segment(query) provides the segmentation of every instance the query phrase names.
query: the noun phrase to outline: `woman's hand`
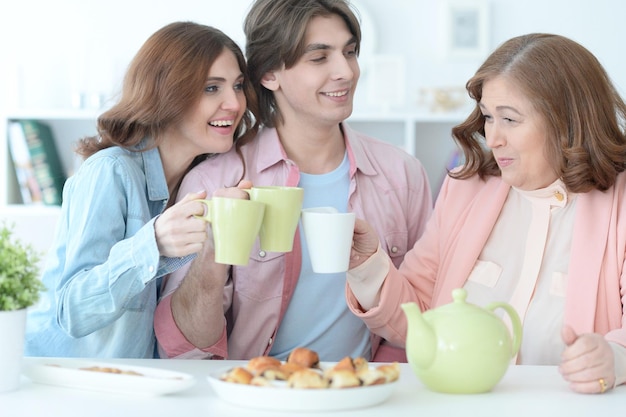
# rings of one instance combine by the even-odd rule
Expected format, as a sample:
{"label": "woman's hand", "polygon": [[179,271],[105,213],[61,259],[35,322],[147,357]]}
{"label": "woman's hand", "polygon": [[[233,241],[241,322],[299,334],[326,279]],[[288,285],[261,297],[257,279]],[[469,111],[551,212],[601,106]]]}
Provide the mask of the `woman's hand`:
{"label": "woman's hand", "polygon": [[157,219],[154,224],[155,234],[157,246],[160,254],[167,257],[180,257],[199,252],[207,238],[207,225],[205,220],[194,216],[201,215],[205,212],[205,205],[196,200],[206,198],[206,191],[201,192],[188,194],[180,201],[163,212]]}
{"label": "woman's hand", "polygon": [[570,326],[564,326],[561,335],[567,347],[562,354],[562,361],[559,370],[564,379],[569,382],[572,390],[581,393],[601,393],[613,388],[616,379],[614,367],[614,354],[609,344],[602,335],[593,333],[577,335]]}
{"label": "woman's hand", "polygon": [[[173,257],[180,257],[200,252],[208,238],[206,221],[195,216],[205,214],[206,205],[197,200],[206,198],[206,190],[201,192],[187,194],[182,200],[163,212],[155,222],[154,228],[159,252],[162,256]],[[249,194],[243,190],[252,188],[252,182],[243,179],[236,187],[231,187],[218,189],[213,193],[213,197],[223,197],[249,199]]]}
{"label": "woman's hand", "polygon": [[377,251],[379,244],[378,236],[368,223],[363,220],[357,218],[355,222],[349,269],[355,268],[364,262]]}

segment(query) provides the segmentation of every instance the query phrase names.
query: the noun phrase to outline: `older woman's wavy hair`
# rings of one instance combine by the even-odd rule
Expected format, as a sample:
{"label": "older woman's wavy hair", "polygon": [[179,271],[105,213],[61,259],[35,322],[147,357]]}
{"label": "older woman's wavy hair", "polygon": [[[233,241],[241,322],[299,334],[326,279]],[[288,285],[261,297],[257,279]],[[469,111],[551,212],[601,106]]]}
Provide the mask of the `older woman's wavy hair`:
{"label": "older woman's wavy hair", "polygon": [[[245,75],[247,71],[245,58],[239,46],[228,36],[216,28],[192,22],[174,22],[163,27],[150,36],[134,57],[125,76],[120,100],[98,118],[98,136],[85,138],[80,141],[76,150],[78,154],[87,157],[102,149],[114,146],[132,149],[146,137],[152,138],[151,147],[158,146],[161,140],[160,135],[170,126],[180,122],[186,113],[192,109],[201,98],[206,84],[206,77],[212,65],[225,50],[231,51],[235,56],[241,71]],[[235,134],[236,143],[244,142],[255,136],[258,126],[255,119],[256,105],[256,96],[246,77],[244,87],[247,103],[247,108]],[[207,156],[202,155],[197,157],[192,166]]]}
{"label": "older woman's wavy hair", "polygon": [[465,86],[470,96],[478,104],[466,120],[452,129],[453,137],[463,151],[465,162],[461,169],[448,173],[454,178],[465,179],[477,174],[482,178],[501,174],[492,153],[485,148],[484,140],[485,134],[483,117],[479,108],[484,84],[495,77],[503,75],[518,86],[531,102],[539,114],[543,115],[548,138],[545,151],[557,174],[571,192],[586,192],[594,189],[605,190],[613,185],[618,173],[624,171],[626,164],[626,138],[624,132],[624,122],[626,118],[626,106],[601,64],[587,49],[572,40],[559,35],[535,33],[512,38],[504,43],[491,54]]}

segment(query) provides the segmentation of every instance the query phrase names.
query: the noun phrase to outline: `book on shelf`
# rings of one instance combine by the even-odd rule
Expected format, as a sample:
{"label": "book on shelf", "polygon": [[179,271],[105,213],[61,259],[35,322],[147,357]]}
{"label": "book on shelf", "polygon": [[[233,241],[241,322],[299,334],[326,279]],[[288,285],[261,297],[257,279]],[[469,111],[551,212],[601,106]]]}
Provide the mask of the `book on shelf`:
{"label": "book on shelf", "polygon": [[49,205],[60,205],[62,201],[62,192],[66,177],[57,149],[53,133],[49,125],[36,120],[24,120],[10,121],[9,126],[9,148],[19,185],[21,195],[24,203],[37,203]]}

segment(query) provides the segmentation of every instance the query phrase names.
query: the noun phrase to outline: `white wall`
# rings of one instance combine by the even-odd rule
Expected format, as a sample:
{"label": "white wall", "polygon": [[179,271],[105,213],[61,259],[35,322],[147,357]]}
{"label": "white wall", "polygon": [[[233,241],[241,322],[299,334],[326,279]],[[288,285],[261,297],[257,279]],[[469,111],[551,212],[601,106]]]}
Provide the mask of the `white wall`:
{"label": "white wall", "polygon": [[160,27],[175,20],[191,20],[216,26],[238,40],[243,38],[241,21],[249,4],[249,0],[231,0],[225,1],[203,0],[23,0],[12,2],[10,7],[5,5],[0,13],[0,52],[4,48],[2,69],[7,73],[1,79],[10,80],[11,85],[5,86],[7,95],[2,94],[9,107],[15,106],[28,108],[55,107],[72,107],[72,93],[77,90],[103,93],[108,96],[118,91],[122,76],[131,58],[147,38]]}
{"label": "white wall", "polygon": [[[175,20],[192,20],[220,27],[239,42],[243,43],[242,20],[250,4],[250,0],[36,0],[22,0],[5,3],[0,14],[0,106],[33,108],[50,107],[64,108],[72,106],[72,94],[78,91],[101,93],[109,96],[118,90],[122,75],[131,57],[150,34],[163,25]],[[610,0],[486,0],[489,4],[490,50],[509,37],[532,31],[555,32],[574,38],[596,54],[622,91],[626,91],[626,73],[623,44],[626,34],[623,18],[626,14],[626,2]],[[406,63],[405,109],[415,107],[420,87],[462,86],[483,59],[446,60],[442,57],[441,12],[445,0],[354,0],[355,4],[364,8],[374,23],[376,39],[364,39],[364,43],[375,43],[376,53],[404,56]],[[367,83],[363,82],[357,95],[357,109],[364,106]]]}
{"label": "white wall", "polygon": [[[626,26],[623,21],[626,14],[626,2],[611,0],[487,0],[489,12],[489,50],[493,50],[502,42],[514,36],[530,32],[543,32],[556,33],[570,37],[591,50],[605,67],[621,91],[626,95],[626,52],[623,43],[626,38]],[[407,61],[408,104],[414,103],[417,92],[421,87],[463,85],[485,58],[448,60],[443,58],[441,53],[444,40],[441,34],[443,0],[358,0],[354,3],[365,5],[378,24],[378,53],[405,54]],[[473,0],[464,0],[469,4]]]}

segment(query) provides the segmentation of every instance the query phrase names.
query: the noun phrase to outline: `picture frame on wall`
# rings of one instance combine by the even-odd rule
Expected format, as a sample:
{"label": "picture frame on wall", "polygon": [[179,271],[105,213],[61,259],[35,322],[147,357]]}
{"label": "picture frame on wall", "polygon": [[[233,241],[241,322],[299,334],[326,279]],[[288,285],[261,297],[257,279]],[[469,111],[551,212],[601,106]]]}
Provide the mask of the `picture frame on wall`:
{"label": "picture frame on wall", "polygon": [[384,112],[393,109],[403,108],[405,106],[406,76],[406,66],[405,57],[401,55],[383,54],[375,54],[370,58],[367,79],[367,104]]}
{"label": "picture frame on wall", "polygon": [[488,54],[489,50],[488,40],[489,38],[489,5],[487,0],[449,0],[443,2],[442,19],[442,27],[444,30],[443,38],[445,43],[444,50],[447,58],[461,58],[482,59]]}

